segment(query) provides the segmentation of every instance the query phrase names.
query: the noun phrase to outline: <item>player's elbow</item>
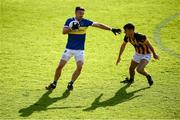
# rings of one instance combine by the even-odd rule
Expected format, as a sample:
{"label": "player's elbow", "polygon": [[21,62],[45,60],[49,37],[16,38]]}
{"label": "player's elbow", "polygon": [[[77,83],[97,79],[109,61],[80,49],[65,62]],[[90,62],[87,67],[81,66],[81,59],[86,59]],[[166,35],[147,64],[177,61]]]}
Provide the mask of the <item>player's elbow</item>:
{"label": "player's elbow", "polygon": [[95,23],[91,26],[99,28],[101,27],[101,24],[96,22],[97,23]]}
{"label": "player's elbow", "polygon": [[65,35],[66,34],[63,30],[62,34]]}
{"label": "player's elbow", "polygon": [[63,30],[62,33],[64,35],[68,33],[67,31]]}

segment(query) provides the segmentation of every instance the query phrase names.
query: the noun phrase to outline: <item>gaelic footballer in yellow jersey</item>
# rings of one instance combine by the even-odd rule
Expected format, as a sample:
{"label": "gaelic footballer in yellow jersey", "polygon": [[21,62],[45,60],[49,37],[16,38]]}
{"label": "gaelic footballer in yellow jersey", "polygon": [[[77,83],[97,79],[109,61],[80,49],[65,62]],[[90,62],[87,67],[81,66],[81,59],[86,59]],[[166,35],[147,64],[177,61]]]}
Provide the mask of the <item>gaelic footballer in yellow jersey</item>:
{"label": "gaelic footballer in yellow jersey", "polygon": [[86,29],[90,26],[95,27],[106,30],[111,31],[116,35],[116,34],[120,34],[121,30],[120,29],[112,28],[104,24],[95,22],[92,21],[84,18],[85,9],[81,7],[76,7],[75,10],[75,17],[69,18],[66,21],[64,25],[62,33],[69,36],[67,42],[66,47],[55,72],[54,79],[52,83],[50,83],[50,85],[45,88],[48,90],[52,90],[56,88],[56,86],[57,82],[61,75],[62,70],[71,57],[74,57],[76,62],[76,68],[72,75],[71,79],[67,86],[68,91],[69,90],[73,90],[73,84],[80,74],[84,63],[84,54],[85,54],[84,50],[86,35]]}
{"label": "gaelic footballer in yellow jersey", "polygon": [[133,45],[135,49],[135,53],[131,62],[129,69],[130,78],[126,78],[122,83],[126,83],[130,84],[134,82],[135,70],[136,69],[138,73],[143,74],[141,75],[146,76],[147,80],[148,80],[149,86],[153,85],[153,80],[150,74],[146,71],[145,70],[146,65],[148,64],[151,58],[151,53],[152,53],[154,58],[157,59],[159,59],[159,57],[156,53],[153,47],[147,39],[145,35],[141,34],[135,32],[135,26],[133,24],[129,23],[125,25],[124,28],[125,35],[124,40],[120,48],[120,49],[117,61],[116,60],[116,65],[118,65],[121,59],[122,54],[128,42],[132,44]]}

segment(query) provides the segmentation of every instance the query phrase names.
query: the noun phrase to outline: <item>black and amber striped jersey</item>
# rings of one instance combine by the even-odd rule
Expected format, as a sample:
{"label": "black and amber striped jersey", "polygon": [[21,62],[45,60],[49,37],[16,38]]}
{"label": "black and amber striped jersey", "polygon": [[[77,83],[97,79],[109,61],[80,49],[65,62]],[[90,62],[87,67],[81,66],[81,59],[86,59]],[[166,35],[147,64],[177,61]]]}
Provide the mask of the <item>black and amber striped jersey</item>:
{"label": "black and amber striped jersey", "polygon": [[136,52],[140,54],[150,54],[151,53],[149,48],[147,44],[147,41],[146,36],[138,33],[134,33],[134,38],[132,39],[126,36],[124,38],[124,42],[130,42],[134,47]]}

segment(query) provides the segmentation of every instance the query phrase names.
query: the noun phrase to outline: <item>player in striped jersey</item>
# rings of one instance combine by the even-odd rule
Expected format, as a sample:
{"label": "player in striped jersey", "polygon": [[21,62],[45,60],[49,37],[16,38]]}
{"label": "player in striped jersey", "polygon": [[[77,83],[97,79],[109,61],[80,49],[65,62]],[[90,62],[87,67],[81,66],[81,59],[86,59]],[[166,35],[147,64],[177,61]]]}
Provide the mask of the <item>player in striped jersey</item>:
{"label": "player in striped jersey", "polygon": [[135,26],[133,24],[129,23],[124,26],[124,30],[125,34],[124,41],[121,46],[120,48],[119,55],[117,60],[116,65],[118,65],[121,59],[122,54],[128,42],[132,44],[133,45],[135,49],[135,53],[131,62],[129,69],[130,78],[129,79],[127,78],[121,83],[128,83],[130,84],[134,82],[135,70],[136,69],[138,73],[142,74],[142,75],[146,76],[147,79],[150,86],[154,83],[153,82],[151,75],[146,71],[145,70],[146,65],[148,64],[151,58],[151,52],[152,52],[154,59],[159,59],[159,57],[156,53],[154,49],[150,43],[147,39],[145,35],[134,32],[135,30]]}

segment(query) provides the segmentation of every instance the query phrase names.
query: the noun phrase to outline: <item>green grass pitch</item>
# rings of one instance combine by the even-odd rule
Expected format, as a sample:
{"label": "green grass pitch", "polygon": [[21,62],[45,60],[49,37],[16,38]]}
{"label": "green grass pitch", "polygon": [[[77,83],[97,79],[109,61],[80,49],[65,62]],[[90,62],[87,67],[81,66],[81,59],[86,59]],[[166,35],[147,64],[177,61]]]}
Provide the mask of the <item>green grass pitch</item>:
{"label": "green grass pitch", "polygon": [[[180,31],[180,0],[98,0],[7,0],[0,0],[0,65],[0,120],[11,119],[180,119],[180,48],[180,39],[179,35]],[[86,9],[85,17],[94,21],[101,22],[114,27],[122,28],[125,23],[131,22],[135,24],[138,32],[145,34],[153,45],[160,56],[160,61],[156,61],[152,59],[147,69],[153,76],[155,83],[151,88],[147,88],[148,84],[146,80],[143,76],[136,74],[136,78],[135,83],[131,86],[126,86],[120,83],[128,74],[128,69],[132,56],[134,53],[134,49],[129,43],[124,53],[121,62],[118,67],[115,64],[119,49],[119,46],[122,42],[124,33],[115,37],[111,32],[98,29],[91,27],[87,30],[87,34],[85,56],[85,62],[82,73],[76,82],[74,91],[69,94],[65,91],[67,83],[70,79],[71,75],[75,68],[75,62],[72,58],[64,69],[60,80],[56,89],[52,93],[45,90],[44,87],[50,83],[53,79],[54,72],[65,47],[67,36],[60,33],[66,19],[70,17],[74,16],[74,8],[79,5]]]}

